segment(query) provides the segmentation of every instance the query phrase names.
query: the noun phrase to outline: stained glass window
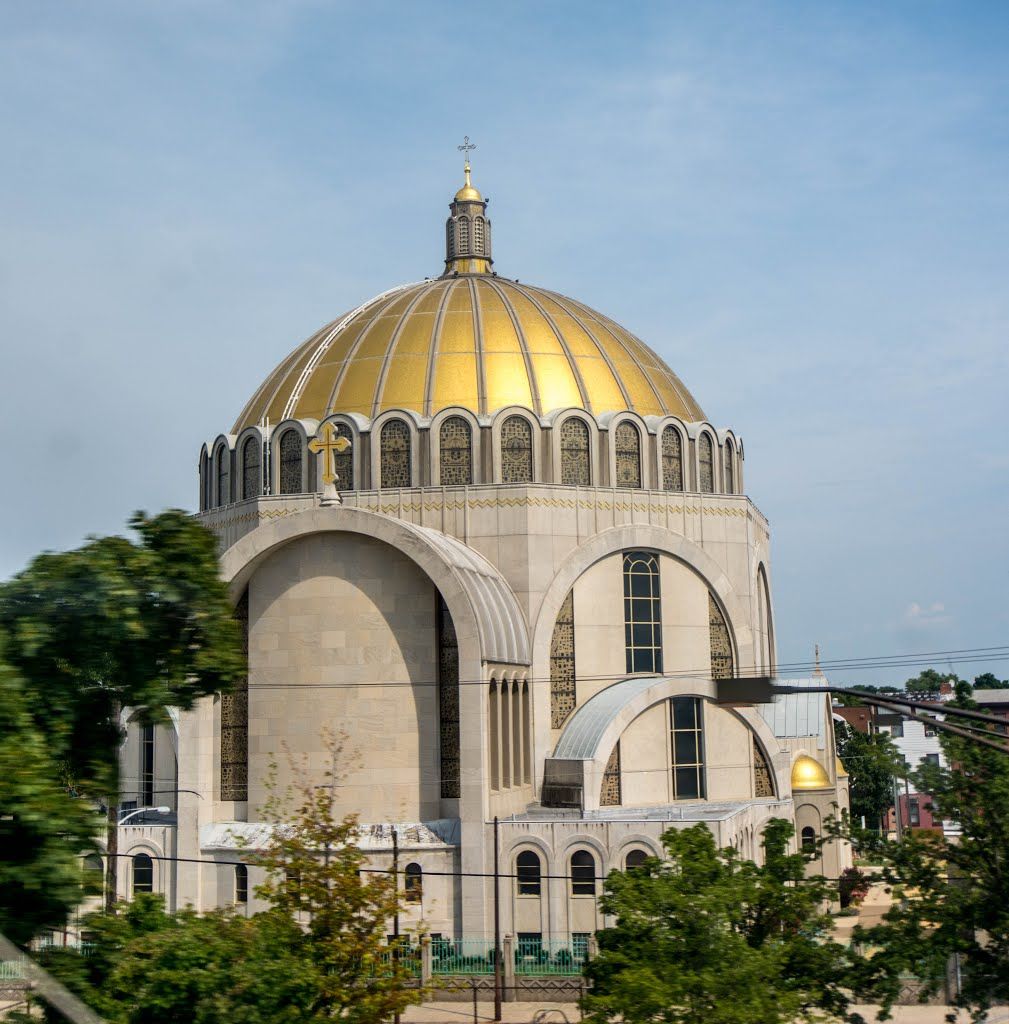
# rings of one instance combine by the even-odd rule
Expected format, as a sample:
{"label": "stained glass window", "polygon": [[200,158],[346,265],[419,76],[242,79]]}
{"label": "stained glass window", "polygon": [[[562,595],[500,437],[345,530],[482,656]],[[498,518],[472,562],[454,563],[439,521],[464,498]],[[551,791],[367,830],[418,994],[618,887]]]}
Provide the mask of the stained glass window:
{"label": "stained glass window", "polygon": [[242,494],[243,500],[259,496],[262,492],[261,467],[262,445],[258,437],[250,437],[244,443],[242,449]]}
{"label": "stained glass window", "polygon": [[774,793],[771,775],[767,761],[763,751],[759,744],[754,739],[754,796],[759,797],[774,797]]}
{"label": "stained glass window", "polygon": [[589,427],[578,417],[571,417],[563,422],[561,429],[561,484],[586,486],[591,483],[590,462],[590,446]]}
{"label": "stained glass window", "polygon": [[303,454],[302,439],[300,433],[294,429],[288,429],[281,437],[279,446],[280,464],[279,481],[281,494],[297,494],[303,492]]}
{"label": "stained glass window", "polygon": [[225,445],[218,448],[216,459],[217,493],[217,506],[223,506],[229,504],[231,500],[230,493],[230,451]]}
{"label": "stained glass window", "polygon": [[442,798],[458,798],[460,794],[460,729],[459,706],[459,667],[457,639],[452,618],[445,602],[439,593],[437,618],[439,666],[438,671],[439,698],[440,775],[441,779],[440,793]]}
{"label": "stained glass window", "polygon": [[528,420],[521,416],[509,416],[502,425],[501,436],[501,448],[502,482],[507,483],[520,483],[531,482],[533,477],[532,428]]}
{"label": "stained glass window", "polygon": [[551,728],[559,729],[576,705],[575,656],[573,603],[573,589],[568,594],[561,606],[556,619],[551,641],[550,659],[551,707]]}
{"label": "stained glass window", "polygon": [[725,492],[729,494],[735,493],[734,470],[734,450],[731,441],[727,441],[724,448],[725,478]]}
{"label": "stained glass window", "polygon": [[712,679],[731,678],[734,674],[734,667],[731,641],[727,624],[722,611],[711,594],[709,592],[709,623],[711,674]]}
{"label": "stained glass window", "polygon": [[472,438],[470,425],[467,420],[459,416],[450,416],[442,423],[440,434],[440,482],[442,486],[459,485],[467,485],[472,483]]}
{"label": "stained glass window", "polygon": [[[248,681],[246,673],[230,691],[222,694],[220,703],[221,719],[221,799],[227,801],[243,801],[248,799]],[[248,665],[248,592],[246,591],[236,606],[235,616],[238,621],[243,649],[244,663]]]}
{"label": "stained glass window", "polygon": [[626,667],[628,673],[647,672],[662,673],[662,650],[660,584],[658,560],[655,555],[647,552],[627,552],[623,560]]}
{"label": "stained glass window", "polygon": [[698,439],[699,481],[699,490],[703,493],[712,493],[714,482],[713,457],[713,449],[710,437],[707,433],[701,433]]}
{"label": "stained glass window", "polygon": [[670,714],[673,796],[675,800],[705,798],[703,726],[703,711],[701,699],[694,697],[675,697],[670,700]]}
{"label": "stained glass window", "polygon": [[[341,453],[333,452],[333,467],[337,477],[336,488],[340,491],[354,490],[354,471],[353,467],[354,449],[353,445]],[[336,435],[353,442],[353,432],[347,424],[338,421],[334,426]]]}
{"label": "stained glass window", "polygon": [[679,432],[674,426],[667,426],[664,430],[662,436],[662,458],[663,490],[680,491],[684,490],[683,477],[682,452],[682,440]]}
{"label": "stained glass window", "polygon": [[381,488],[403,488],[412,486],[411,461],[411,436],[407,423],[399,419],[391,419],[384,424],[381,431],[380,446]]}
{"label": "stained glass window", "polygon": [[612,751],[605,768],[601,787],[600,806],[618,806],[621,802],[621,786],[620,745],[618,740]]}
{"label": "stained glass window", "polygon": [[627,421],[623,421],[616,427],[614,439],[615,449],[616,478],[615,483],[617,487],[640,488],[642,483],[641,479],[640,434],[635,425]]}

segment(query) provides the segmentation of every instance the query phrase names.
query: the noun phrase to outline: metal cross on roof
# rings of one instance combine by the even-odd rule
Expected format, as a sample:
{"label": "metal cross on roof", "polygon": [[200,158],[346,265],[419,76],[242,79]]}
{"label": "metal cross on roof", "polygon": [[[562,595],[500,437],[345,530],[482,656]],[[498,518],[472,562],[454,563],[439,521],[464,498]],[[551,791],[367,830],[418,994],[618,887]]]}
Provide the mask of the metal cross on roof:
{"label": "metal cross on roof", "polygon": [[458,150],[464,152],[465,161],[468,166],[469,162],[469,152],[475,149],[477,145],[470,143],[468,135],[464,137],[464,144],[457,147]]}

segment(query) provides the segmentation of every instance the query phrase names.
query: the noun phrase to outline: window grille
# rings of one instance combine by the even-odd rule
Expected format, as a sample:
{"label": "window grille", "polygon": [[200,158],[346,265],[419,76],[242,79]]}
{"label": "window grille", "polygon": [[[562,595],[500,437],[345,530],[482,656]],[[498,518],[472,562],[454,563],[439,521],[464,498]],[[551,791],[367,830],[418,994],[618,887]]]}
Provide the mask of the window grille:
{"label": "window grille", "polygon": [[573,589],[568,594],[561,606],[556,619],[551,641],[550,662],[551,694],[551,728],[559,729],[576,705],[575,644],[573,606]]}
{"label": "window grille", "polygon": [[446,604],[439,593],[437,614],[438,624],[438,645],[439,665],[438,674],[439,696],[440,782],[440,794],[442,798],[458,798],[460,794],[460,742],[458,645],[454,624]]}
{"label": "window grille", "polygon": [[670,700],[670,710],[673,798],[677,800],[705,798],[703,726],[703,711],[700,697],[677,697]]}
{"label": "window grille", "polygon": [[531,482],[533,477],[532,428],[528,420],[521,416],[510,416],[503,423],[501,433],[501,448],[502,482],[507,483],[520,483]]}
{"label": "window grille", "polygon": [[699,490],[703,493],[712,493],[714,489],[713,450],[711,439],[707,433],[703,433],[698,437],[699,479]]}
{"label": "window grille", "polygon": [[659,565],[655,555],[647,552],[627,552],[623,560],[626,667],[628,673],[649,672],[662,673],[662,651]]}
{"label": "window grille", "polygon": [[733,678],[734,674],[734,665],[731,641],[727,624],[723,614],[715,599],[709,592],[709,630],[711,673],[713,679]]}
{"label": "window grille", "polygon": [[459,250],[461,255],[465,255],[469,252],[470,240],[470,222],[468,217],[463,216],[458,219],[458,228]]}
{"label": "window grille", "polygon": [[542,872],[541,859],[537,853],[527,850],[519,853],[516,860],[516,873],[518,895],[540,896],[541,892],[541,882]]}
{"label": "window grille", "polygon": [[280,454],[280,494],[297,494],[303,492],[303,456],[302,439],[300,433],[294,429],[288,429],[281,437],[279,446]]}
{"label": "window grille", "polygon": [[561,426],[561,483],[567,485],[576,485],[587,486],[591,484],[589,428],[580,418],[570,416]]}
{"label": "window grille", "polygon": [[402,420],[394,419],[386,422],[382,427],[380,439],[381,488],[403,488],[412,486],[411,463],[411,440],[409,426]]}
{"label": "window grille", "polygon": [[462,416],[450,416],[442,423],[440,434],[440,483],[444,486],[472,484],[472,437],[470,425]]}
{"label": "window grille", "polygon": [[640,450],[641,446],[639,431],[633,423],[624,420],[616,428],[614,437],[616,472],[616,487],[638,488],[642,487]]}
{"label": "window grille", "polygon": [[675,427],[667,426],[664,430],[662,436],[662,457],[663,489],[673,491],[683,491],[682,441],[680,433]]}
{"label": "window grille", "polygon": [[621,786],[620,744],[618,740],[612,751],[605,768],[601,787],[600,806],[619,806],[622,798]]}
{"label": "window grille", "polygon": [[485,222],[484,218],[479,216],[475,218],[473,225],[474,233],[474,252],[478,255],[484,255],[486,251],[485,246]]}
{"label": "window grille", "polygon": [[243,500],[257,497],[262,493],[261,468],[262,445],[259,437],[250,437],[244,443],[242,449],[242,494]]}

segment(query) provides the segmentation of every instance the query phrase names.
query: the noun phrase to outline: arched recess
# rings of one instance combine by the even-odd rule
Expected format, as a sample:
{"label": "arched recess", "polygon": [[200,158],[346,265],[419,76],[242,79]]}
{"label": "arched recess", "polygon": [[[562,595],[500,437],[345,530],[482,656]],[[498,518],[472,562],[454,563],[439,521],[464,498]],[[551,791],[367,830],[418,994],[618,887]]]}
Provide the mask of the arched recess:
{"label": "arched recess", "polygon": [[774,675],[776,671],[775,659],[774,626],[770,592],[765,565],[761,562],[757,569],[757,606],[758,612],[757,665],[758,671],[762,674]]}

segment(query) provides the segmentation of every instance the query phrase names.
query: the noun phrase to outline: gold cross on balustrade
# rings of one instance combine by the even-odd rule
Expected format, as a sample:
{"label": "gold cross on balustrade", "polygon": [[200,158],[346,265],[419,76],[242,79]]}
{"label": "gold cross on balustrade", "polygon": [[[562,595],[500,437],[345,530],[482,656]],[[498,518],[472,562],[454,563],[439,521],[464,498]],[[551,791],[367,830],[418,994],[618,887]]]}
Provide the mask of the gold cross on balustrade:
{"label": "gold cross on balustrade", "polygon": [[338,434],[332,423],[326,422],[317,435],[308,444],[309,450],[314,453],[324,453],[322,479],[323,484],[332,484],[338,479],[335,470],[335,454],[341,454],[351,447],[351,441]]}

